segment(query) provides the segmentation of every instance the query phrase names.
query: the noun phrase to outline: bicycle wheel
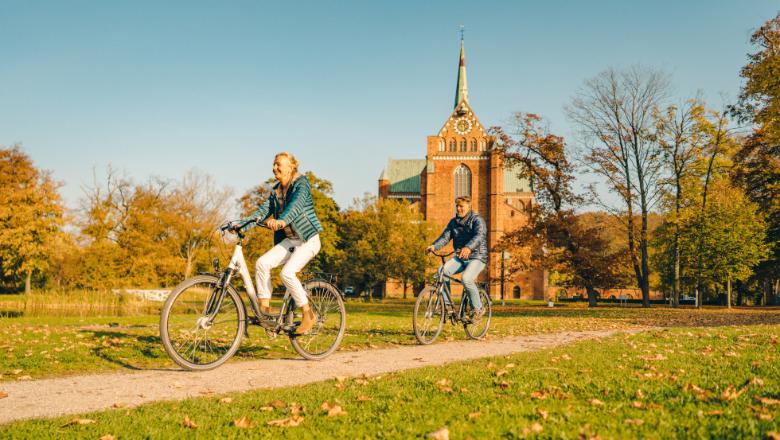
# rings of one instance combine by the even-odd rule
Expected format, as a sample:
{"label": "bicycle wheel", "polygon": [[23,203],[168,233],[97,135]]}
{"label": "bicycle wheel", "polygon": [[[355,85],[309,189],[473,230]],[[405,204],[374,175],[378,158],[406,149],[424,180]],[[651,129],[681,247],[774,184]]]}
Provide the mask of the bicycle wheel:
{"label": "bicycle wheel", "polygon": [[[482,305],[485,310],[483,315],[478,323],[472,323],[468,320],[464,325],[464,330],[469,338],[478,340],[484,338],[488,331],[492,314],[491,300],[487,293],[484,289],[479,288],[479,294]],[[467,293],[464,297],[464,301],[466,301],[465,312],[467,317],[473,308],[472,303],[468,299]]]}
{"label": "bicycle wheel", "polygon": [[210,275],[202,275],[185,280],[171,292],[162,310],[160,322],[160,334],[165,350],[174,362],[187,370],[207,370],[215,368],[227,361],[239,348],[246,327],[245,309],[237,292],[231,286],[227,291],[219,308],[211,318],[205,315],[208,304],[214,293],[218,291],[218,278]]}
{"label": "bicycle wheel", "polygon": [[442,329],[444,321],[444,302],[441,295],[431,286],[427,286],[419,293],[415,304],[413,318],[413,325],[415,337],[420,344],[427,345],[435,341]]}
{"label": "bicycle wheel", "polygon": [[[310,360],[319,360],[325,358],[337,349],[345,333],[346,321],[346,311],[341,295],[335,287],[328,282],[317,280],[306,282],[304,287],[307,292],[310,305],[316,316],[316,323],[310,331],[303,335],[290,334],[290,340],[295,351],[303,357]],[[292,322],[294,310],[290,309],[288,313],[288,322]]]}

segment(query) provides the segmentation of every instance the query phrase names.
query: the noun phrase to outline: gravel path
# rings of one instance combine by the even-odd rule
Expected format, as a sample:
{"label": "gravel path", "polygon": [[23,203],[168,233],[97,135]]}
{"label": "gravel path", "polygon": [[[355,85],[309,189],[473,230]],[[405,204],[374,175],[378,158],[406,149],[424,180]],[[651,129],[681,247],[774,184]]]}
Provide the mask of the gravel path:
{"label": "gravel path", "polygon": [[584,331],[513,337],[484,341],[471,341],[440,343],[429,346],[409,346],[353,352],[339,352],[322,361],[307,361],[300,359],[262,360],[229,363],[209,372],[188,372],[177,370],[151,370],[139,372],[90,375],[22,382],[0,383],[0,392],[8,393],[8,397],[0,399],[0,424],[22,419],[45,418],[108,409],[119,406],[130,407],[156,401],[177,400],[205,395],[307,384],[343,376],[370,375],[443,364],[463,360],[545,349],[583,340],[610,336],[617,331]]}

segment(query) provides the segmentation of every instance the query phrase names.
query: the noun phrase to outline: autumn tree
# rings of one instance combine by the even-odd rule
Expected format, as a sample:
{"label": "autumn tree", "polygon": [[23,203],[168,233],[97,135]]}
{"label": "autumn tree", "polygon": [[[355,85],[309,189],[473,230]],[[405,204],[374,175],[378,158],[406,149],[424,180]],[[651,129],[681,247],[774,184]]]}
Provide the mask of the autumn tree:
{"label": "autumn tree", "polygon": [[669,87],[668,77],[660,71],[637,66],[624,70],[609,69],[586,81],[584,85],[572,99],[566,110],[569,117],[575,124],[581,136],[583,159],[591,171],[602,178],[609,191],[621,200],[621,206],[615,207],[601,199],[603,206],[625,219],[629,255],[631,259],[637,283],[642,292],[643,306],[649,307],[650,274],[648,241],[649,237],[648,216],[660,196],[659,188],[660,178],[663,171],[660,144],[653,135],[653,114],[667,96]]}
{"label": "autumn tree", "polygon": [[33,275],[43,275],[48,267],[51,257],[48,246],[60,234],[63,223],[63,207],[57,190],[58,186],[47,172],[37,169],[30,158],[18,146],[0,149],[0,275],[4,283],[14,283],[24,278],[25,293],[30,293]]}
{"label": "autumn tree", "polygon": [[755,128],[735,156],[736,167],[734,174],[735,179],[745,190],[749,199],[758,204],[760,210],[766,217],[768,229],[766,241],[771,250],[771,256],[757,268],[759,276],[767,286],[766,291],[771,291],[776,299],[780,296],[780,79],[780,13],[764,24],[752,34],[751,42],[759,50],[749,55],[747,65],[742,68],[741,75],[745,81],[740,94],[738,105],[733,108],[733,112],[741,121],[755,124]]}
{"label": "autumn tree", "polygon": [[501,250],[510,250],[515,255],[522,256],[510,262],[510,272],[532,268],[545,268],[563,275],[569,285],[586,288],[591,308],[597,305],[597,289],[614,287],[623,283],[618,270],[620,261],[626,257],[624,252],[616,252],[611,249],[600,224],[583,222],[574,209],[583,203],[583,197],[573,192],[574,167],[568,159],[564,139],[549,132],[540,117],[532,114],[515,113],[509,128],[511,134],[496,126],[491,131],[498,140],[498,146],[508,166],[519,170],[521,177],[533,181],[537,203],[531,207],[528,226],[507,233],[501,240]]}

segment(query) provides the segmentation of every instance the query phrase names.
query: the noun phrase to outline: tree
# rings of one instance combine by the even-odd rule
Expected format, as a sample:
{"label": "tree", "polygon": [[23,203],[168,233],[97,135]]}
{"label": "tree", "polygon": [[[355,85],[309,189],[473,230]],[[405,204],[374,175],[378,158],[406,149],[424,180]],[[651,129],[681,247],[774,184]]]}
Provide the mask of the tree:
{"label": "tree", "polygon": [[672,237],[671,266],[672,305],[677,308],[680,297],[680,230],[678,222],[683,205],[685,182],[693,177],[693,169],[697,158],[700,153],[705,136],[697,129],[704,113],[704,107],[698,99],[692,99],[679,106],[670,105],[662,112],[656,112],[654,117],[656,126],[654,135],[661,147],[664,164],[670,175],[666,186],[671,188],[671,195],[666,199],[671,199],[672,212],[667,218],[673,231]]}
{"label": "tree", "polygon": [[54,182],[49,174],[36,168],[31,160],[18,146],[0,149],[0,274],[3,280],[16,281],[23,277],[25,293],[30,293],[33,274],[43,274],[48,267],[50,258],[47,247],[61,232],[64,210],[57,190],[58,184]]}
{"label": "tree", "polygon": [[[594,308],[597,304],[596,287],[609,288],[621,284],[623,280],[618,270],[620,260],[625,258],[625,253],[612,251],[600,224],[582,222],[573,209],[583,202],[583,197],[574,193],[571,186],[574,179],[574,167],[567,158],[564,139],[547,131],[541,118],[534,114],[515,113],[511,124],[512,136],[499,127],[491,129],[507,165],[519,168],[522,177],[533,180],[537,202],[530,210],[529,222],[525,227],[507,233],[502,239],[501,250],[509,250],[518,257],[510,267],[510,273],[531,268],[544,268],[563,275],[569,285],[585,288],[588,293],[589,305]],[[532,252],[540,248],[542,252]]]}
{"label": "tree", "polygon": [[750,41],[759,49],[754,53],[749,55],[749,63],[741,70],[741,75],[745,80],[739,99],[739,103],[731,110],[741,121],[756,124],[755,129],[734,157],[737,166],[733,177],[745,190],[748,197],[759,206],[760,211],[766,216],[768,226],[766,242],[771,249],[771,257],[759,266],[758,273],[766,285],[765,291],[771,291],[776,299],[780,294],[780,158],[780,95],[780,18],[780,14],[769,20],[753,33]]}
{"label": "tree", "polygon": [[[628,249],[638,285],[642,292],[643,307],[649,307],[650,274],[648,244],[648,215],[658,199],[660,178],[662,167],[660,145],[652,135],[653,125],[653,113],[667,96],[669,85],[668,77],[660,71],[635,66],[623,71],[610,69],[587,81],[583,87],[572,99],[567,109],[568,116],[577,126],[582,137],[584,161],[591,171],[603,178],[609,190],[620,198],[622,206],[616,209],[603,202],[603,205],[625,219],[628,238]],[[640,225],[637,229],[635,213],[638,209]]]}

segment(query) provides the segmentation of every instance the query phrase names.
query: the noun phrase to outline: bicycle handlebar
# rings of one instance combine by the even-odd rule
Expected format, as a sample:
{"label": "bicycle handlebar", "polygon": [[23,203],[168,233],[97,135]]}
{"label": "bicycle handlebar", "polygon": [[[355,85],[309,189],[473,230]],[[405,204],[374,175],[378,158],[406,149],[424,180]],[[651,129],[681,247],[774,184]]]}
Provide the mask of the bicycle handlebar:
{"label": "bicycle handlebar", "polygon": [[443,258],[453,255],[455,252],[454,250],[450,252],[445,254],[442,254],[438,253],[435,251],[430,251],[429,253],[435,256],[437,256]]}

